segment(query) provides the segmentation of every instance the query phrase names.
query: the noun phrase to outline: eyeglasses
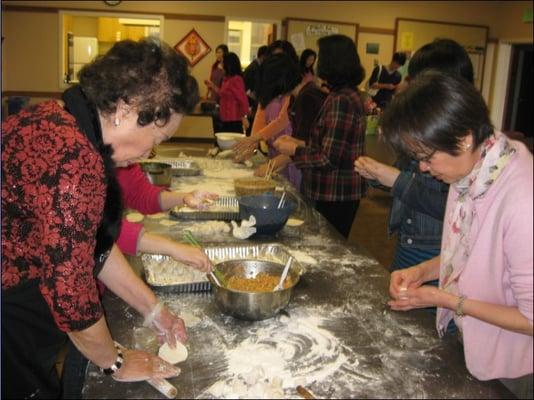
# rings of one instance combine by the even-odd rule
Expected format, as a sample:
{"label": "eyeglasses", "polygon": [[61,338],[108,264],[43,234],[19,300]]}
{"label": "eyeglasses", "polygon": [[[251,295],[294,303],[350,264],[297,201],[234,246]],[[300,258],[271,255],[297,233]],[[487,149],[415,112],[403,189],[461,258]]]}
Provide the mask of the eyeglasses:
{"label": "eyeglasses", "polygon": [[414,154],[410,157],[419,163],[422,162],[426,163],[430,162],[430,161],[436,152],[438,150],[433,150],[432,152],[426,155],[418,155]]}

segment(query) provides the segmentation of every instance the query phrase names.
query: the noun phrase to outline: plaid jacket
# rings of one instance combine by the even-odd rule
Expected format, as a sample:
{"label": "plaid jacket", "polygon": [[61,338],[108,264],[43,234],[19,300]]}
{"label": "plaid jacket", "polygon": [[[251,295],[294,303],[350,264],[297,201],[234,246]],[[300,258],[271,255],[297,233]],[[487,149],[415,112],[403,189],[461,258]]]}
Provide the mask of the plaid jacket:
{"label": "plaid jacket", "polygon": [[308,198],[320,201],[352,201],[357,200],[364,196],[366,191],[366,181],[354,171],[354,162],[357,157],[363,155],[365,135],[365,116],[362,103],[356,91],[348,88],[344,88],[330,93],[326,99],[312,128],[307,146],[297,148],[293,161],[297,167],[302,169],[303,173],[302,190]]}

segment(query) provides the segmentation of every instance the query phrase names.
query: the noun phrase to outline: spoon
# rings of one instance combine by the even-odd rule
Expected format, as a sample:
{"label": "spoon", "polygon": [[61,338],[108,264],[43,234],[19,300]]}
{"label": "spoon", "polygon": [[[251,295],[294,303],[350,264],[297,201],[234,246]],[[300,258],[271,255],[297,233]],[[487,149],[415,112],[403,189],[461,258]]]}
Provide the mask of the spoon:
{"label": "spoon", "polygon": [[290,256],[285,266],[279,282],[275,287],[273,290],[274,291],[282,290],[283,288],[283,283],[285,280],[287,276],[289,268],[293,260],[293,258],[294,257]]}

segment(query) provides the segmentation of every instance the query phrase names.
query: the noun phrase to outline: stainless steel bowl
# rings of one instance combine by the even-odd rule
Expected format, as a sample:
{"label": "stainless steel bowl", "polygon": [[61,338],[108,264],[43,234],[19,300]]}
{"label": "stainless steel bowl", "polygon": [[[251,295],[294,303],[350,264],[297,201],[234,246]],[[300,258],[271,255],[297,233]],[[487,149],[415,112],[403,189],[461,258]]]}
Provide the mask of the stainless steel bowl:
{"label": "stainless steel bowl", "polygon": [[145,162],[140,164],[142,169],[150,182],[155,185],[162,186],[169,186],[171,182],[172,175],[171,174],[172,165],[166,163],[156,162]]}
{"label": "stainless steel bowl", "polygon": [[[290,268],[288,274],[294,284],[291,287],[274,292],[243,292],[221,287],[215,284],[210,276],[208,276],[212,284],[216,305],[225,313],[239,319],[250,320],[261,320],[273,317],[289,303],[293,287],[297,284],[302,273],[302,268],[298,265],[293,264]],[[250,278],[254,278],[258,273],[263,272],[280,277],[285,266],[274,262],[259,260],[231,260],[219,263],[215,266],[222,274],[225,279],[235,276]]]}

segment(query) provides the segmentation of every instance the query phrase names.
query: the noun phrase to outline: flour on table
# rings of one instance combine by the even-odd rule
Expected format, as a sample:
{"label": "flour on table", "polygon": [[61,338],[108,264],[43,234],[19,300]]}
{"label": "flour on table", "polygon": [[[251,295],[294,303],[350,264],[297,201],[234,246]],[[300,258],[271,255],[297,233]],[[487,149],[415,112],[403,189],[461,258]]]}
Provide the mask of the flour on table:
{"label": "flour on table", "polygon": [[186,347],[181,343],[177,341],[176,346],[173,350],[166,342],[160,347],[158,352],[158,356],[171,364],[176,364],[182,362],[186,360],[188,356],[188,352]]}
{"label": "flour on table", "polygon": [[198,317],[190,312],[186,311],[183,311],[179,313],[180,318],[183,320],[187,328],[189,328],[195,326],[199,323],[201,322],[201,318]]}
{"label": "flour on table", "polygon": [[229,224],[223,221],[207,221],[203,222],[197,223],[187,228],[193,235],[204,236],[208,236],[221,234],[230,232],[230,228]]}
{"label": "flour on table", "polygon": [[131,212],[126,215],[126,220],[130,222],[135,223],[141,222],[144,218],[145,217],[141,214],[136,212]]}

